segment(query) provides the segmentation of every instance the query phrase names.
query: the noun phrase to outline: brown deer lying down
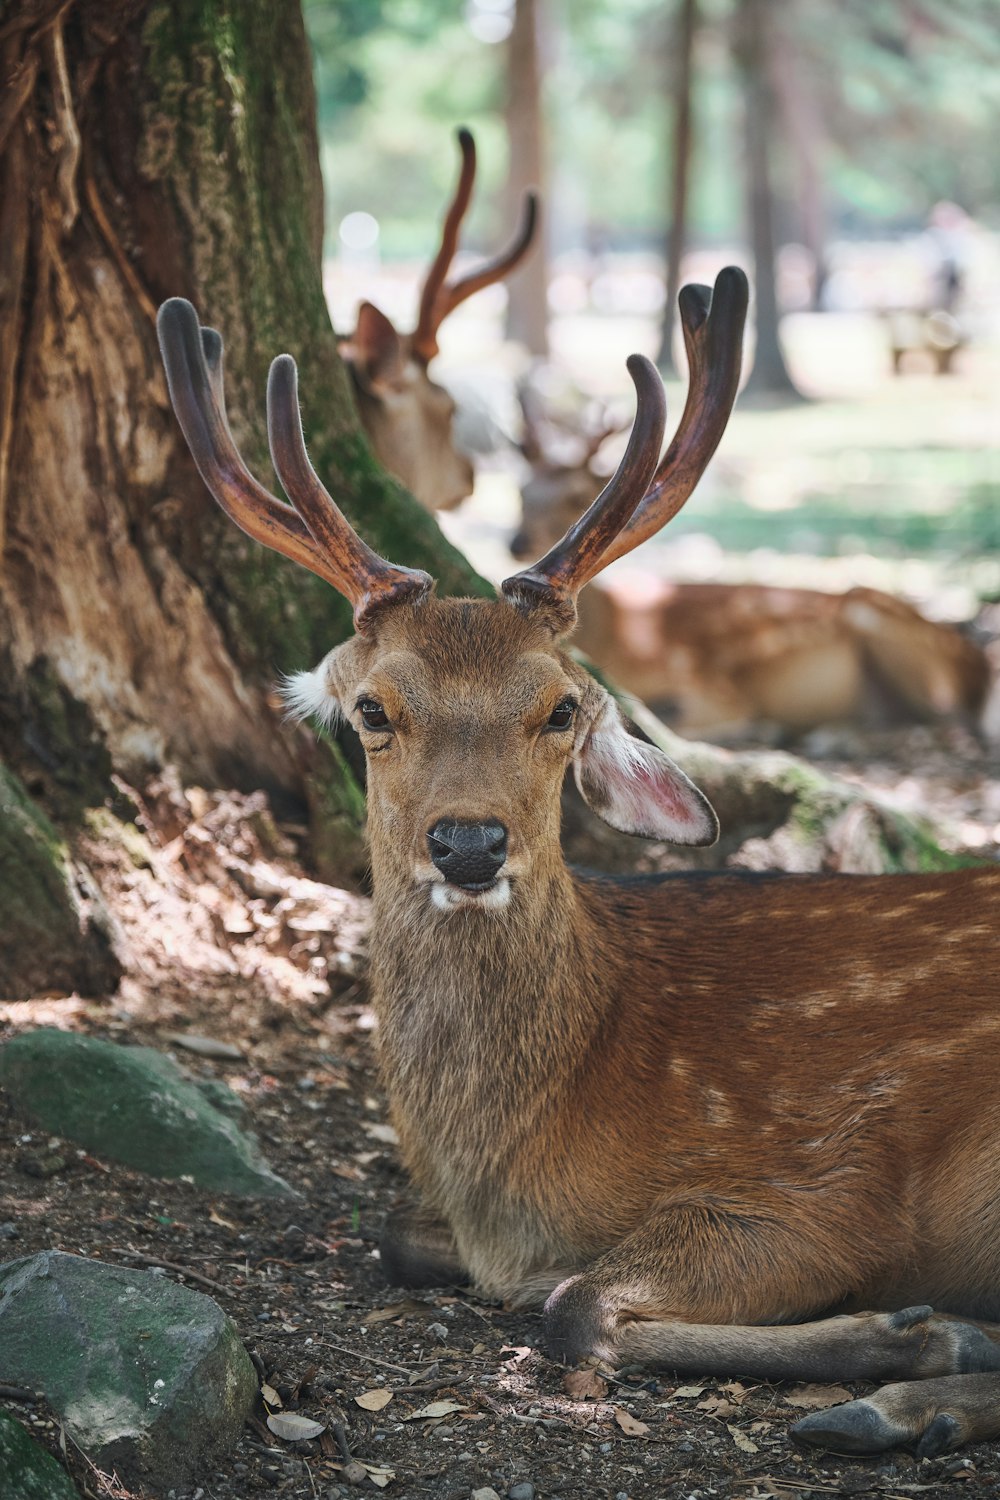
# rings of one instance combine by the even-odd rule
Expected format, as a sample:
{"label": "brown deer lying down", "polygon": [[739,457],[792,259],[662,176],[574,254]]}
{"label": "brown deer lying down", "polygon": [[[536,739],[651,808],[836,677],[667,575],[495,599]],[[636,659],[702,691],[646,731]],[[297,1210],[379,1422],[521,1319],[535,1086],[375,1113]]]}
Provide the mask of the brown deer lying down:
{"label": "brown deer lying down", "polygon": [[[582,596],[574,644],[619,684],[657,709],[678,729],[687,733],[737,734],[764,724],[795,735],[824,723],[849,722],[879,726],[937,718],[979,722],[991,676],[984,651],[953,628],[927,619],[908,603],[873,588],[854,588],[842,594],[744,583],[671,583],[649,572],[613,572]],[[604,481],[592,468],[598,446],[616,429],[605,425],[587,442],[579,463],[557,463],[544,451],[543,426],[524,394],[525,452],[534,469],[522,491],[522,522],[510,545],[515,558],[528,559],[546,551],[594,500]]]}
{"label": "brown deer lying down", "polygon": [[440,248],[429,270],[421,295],[417,326],[411,335],[400,335],[388,318],[369,302],[361,303],[354,333],[340,343],[340,351],[349,368],[360,417],[375,452],[383,466],[401,480],[424,506],[431,510],[454,508],[472,491],[474,476],[470,460],[456,449],[451,428],[455,402],[446,390],[428,377],[428,365],[438,351],[437,333],[448,314],[479,290],[505,279],[531,250],[537,222],[537,200],[530,194],[525,200],[520,227],[512,243],[499,256],[452,283],[445,280],[457,249],[460,228],[470,203],[476,168],[475,143],[469,130],[458,131],[462,162],[457,188],[445,216]]}
{"label": "brown deer lying down", "polygon": [[298,413],[295,363],[285,354],[272,364],[267,422],[275,467],[296,509],[263,492],[240,461],[224,417],[219,339],[182,300],[161,309],[160,333],[173,404],[201,473],[221,506],[249,533],[324,577],[353,603],[357,634],[290,685],[292,706],[328,722],[341,713],[357,727],[367,754],[373,885],[372,989],[392,1116],[418,1197],[389,1216],[381,1247],[389,1279],[412,1286],[465,1280],[512,1305],[544,1304],[544,1335],[552,1357],[781,1378],[907,1380],[795,1424],[803,1440],[864,1452],[914,1440],[928,1454],[1000,1432],[1000,1328],[977,1320],[1000,1318],[1000,1050],[998,869],[903,877],[685,877],[614,879],[571,872],[559,851],[560,787],[570,766],[588,803],[617,829],[698,846],[716,839],[717,820],[703,796],[662,752],[629,736],[614,700],[563,650],[583,584],[681,508],[719,440],[735,395],[747,290],[742,272],[725,270],[714,290],[685,288],[680,305],[693,365],[692,394],[667,460],[657,466],[665,413],[661,381],[644,358],[628,361],[639,401],[625,459],[595,505],[539,563],[507,580],[497,601],[436,599],[430,577],[377,558],[350,527],[308,464]]}

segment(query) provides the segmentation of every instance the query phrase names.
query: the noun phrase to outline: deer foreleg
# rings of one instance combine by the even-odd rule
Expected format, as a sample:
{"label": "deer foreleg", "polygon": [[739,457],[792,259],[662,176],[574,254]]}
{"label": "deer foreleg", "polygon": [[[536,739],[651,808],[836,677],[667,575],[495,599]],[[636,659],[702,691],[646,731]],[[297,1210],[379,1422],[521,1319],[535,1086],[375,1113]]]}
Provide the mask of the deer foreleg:
{"label": "deer foreleg", "polygon": [[855,1247],[840,1245],[841,1270],[828,1245],[826,1265],[804,1226],[791,1236],[788,1224],[759,1212],[753,1220],[737,1206],[725,1209],[714,1205],[680,1205],[653,1216],[583,1272],[565,1279],[551,1294],[544,1309],[545,1340],[552,1355],[571,1364],[592,1355],[614,1364],[642,1363],[680,1370],[741,1374],[757,1378],[825,1380],[926,1378],[1000,1369],[1000,1327],[936,1314],[927,1306],[801,1321],[810,1312],[846,1298],[852,1266],[858,1276],[879,1271],[877,1261],[864,1266],[850,1260]]}
{"label": "deer foreleg", "polygon": [[933,1457],[972,1441],[1000,1437],[1000,1373],[953,1374],[942,1378],[887,1385],[869,1397],[810,1414],[792,1427],[791,1434],[801,1441],[838,1452],[871,1453],[915,1442],[917,1457]]}
{"label": "deer foreleg", "polygon": [[380,1255],[386,1277],[392,1284],[416,1288],[468,1284],[469,1276],[459,1258],[454,1237],[446,1222],[418,1200],[407,1198],[397,1202],[389,1212],[383,1224],[380,1239]]}

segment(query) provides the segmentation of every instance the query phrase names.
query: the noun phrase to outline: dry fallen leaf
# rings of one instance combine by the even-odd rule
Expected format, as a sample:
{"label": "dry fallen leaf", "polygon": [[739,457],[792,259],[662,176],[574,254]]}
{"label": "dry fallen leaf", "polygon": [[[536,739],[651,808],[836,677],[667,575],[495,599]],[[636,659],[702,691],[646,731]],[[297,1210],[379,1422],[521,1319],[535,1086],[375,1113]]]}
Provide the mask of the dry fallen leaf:
{"label": "dry fallen leaf", "polygon": [[234,1231],[239,1229],[239,1225],[219,1214],[213,1206],[210,1210],[209,1217],[210,1222]]}
{"label": "dry fallen leaf", "polygon": [[608,1395],[609,1385],[594,1367],[580,1370],[573,1370],[567,1373],[563,1380],[563,1389],[570,1398],[576,1400],[590,1399],[595,1400],[602,1400]]}
{"label": "dry fallen leaf", "polygon": [[365,1392],[354,1398],[356,1404],[363,1409],[370,1411],[380,1411],[392,1401],[393,1392],[383,1388],[377,1388]]}
{"label": "dry fallen leaf", "polygon": [[465,1410],[460,1403],[450,1399],[446,1399],[433,1402],[415,1412],[402,1416],[400,1420],[409,1421],[442,1417],[455,1412]]}
{"label": "dry fallen leaf", "polygon": [[174,1044],[203,1057],[230,1060],[242,1060],[244,1055],[240,1049],[229,1043],[213,1038],[187,1033],[167,1033],[166,1039]]}
{"label": "dry fallen leaf", "polygon": [[704,1385],[688,1385],[677,1387],[673,1393],[673,1398],[693,1398],[701,1395],[708,1388]]}
{"label": "dry fallen leaf", "polygon": [[268,1428],[277,1436],[287,1441],[301,1441],[319,1436],[325,1429],[325,1425],[294,1413],[274,1413],[268,1415],[266,1420]]}
{"label": "dry fallen leaf", "polygon": [[280,1409],[283,1405],[280,1395],[273,1387],[266,1382],[262,1382],[261,1389],[261,1394],[266,1404],[273,1409]]}
{"label": "dry fallen leaf", "polygon": [[385,1322],[414,1315],[430,1317],[432,1311],[427,1304],[411,1299],[407,1299],[395,1304],[365,1314],[362,1320],[366,1326],[373,1326]]}
{"label": "dry fallen leaf", "polygon": [[727,1423],[727,1429],[735,1444],[740,1451],[747,1454],[757,1454],[759,1450],[758,1446],[739,1429]]}
{"label": "dry fallen leaf", "polygon": [[841,1385],[831,1384],[803,1384],[784,1397],[786,1404],[803,1410],[821,1410],[852,1399],[851,1392]]}
{"label": "dry fallen leaf", "polygon": [[726,1417],[734,1414],[740,1409],[738,1404],[721,1395],[712,1395],[697,1403],[696,1410],[703,1411],[714,1417]]}
{"label": "dry fallen leaf", "polygon": [[633,1417],[621,1407],[615,1407],[614,1412],[614,1420],[625,1434],[631,1436],[644,1436],[650,1431],[649,1426]]}

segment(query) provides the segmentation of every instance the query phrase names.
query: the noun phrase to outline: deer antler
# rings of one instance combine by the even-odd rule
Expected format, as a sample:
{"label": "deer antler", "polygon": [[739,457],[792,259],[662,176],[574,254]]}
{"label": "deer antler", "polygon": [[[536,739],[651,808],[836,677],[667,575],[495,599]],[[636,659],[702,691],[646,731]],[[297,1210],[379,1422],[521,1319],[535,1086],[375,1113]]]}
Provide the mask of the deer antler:
{"label": "deer antler", "polygon": [[186,299],[174,298],[162,305],[158,317],[159,338],[172,404],[201,476],[221,508],[245,533],[322,577],[353,604],[356,628],[365,629],[376,609],[402,598],[428,592],[433,581],[422,571],[399,568],[380,558],[356,533],[321,484],[306,457],[297,404],[295,364],[289,356],[281,356],[273,363],[268,388],[268,411],[273,460],[280,479],[302,514],[269,493],[246,468],[231,435],[225,411],[222,368],[223,340],[214,329],[200,328],[196,311]]}
{"label": "deer antler", "polygon": [[[658,375],[646,359],[634,354],[627,363],[639,396],[637,417],[623,462],[606,489],[540,562],[502,583],[503,593],[517,601],[558,602],[557,618],[571,626],[575,618],[575,596],[584,585],[612,562],[658,531],[680,510],[692,492],[720,441],[736,398],[741,364],[742,336],[748,301],[748,281],[740,269],[728,266],[717,277],[714,293],[704,286],[690,285],[681,290],[679,302],[690,371],[688,398],[676,433],[658,467],[654,457],[646,468],[647,445],[656,431],[655,452],[662,438],[664,402]],[[647,488],[637,500],[632,481],[645,472]],[[659,428],[652,413],[658,401]]]}
{"label": "deer antler", "polygon": [[505,250],[477,270],[448,285],[446,276],[457,249],[460,228],[469,207],[476,171],[476,151],[474,139],[467,129],[461,128],[457,133],[462,160],[458,184],[444,221],[440,247],[428,273],[421,296],[418,321],[410,342],[412,354],[427,364],[438,351],[437,333],[444,319],[462,302],[483,288],[501,280],[517,266],[530,249],[537,225],[538,201],[534,192],[525,195],[520,224],[513,240]]}
{"label": "deer antler", "polygon": [[693,283],[681,289],[678,300],[689,367],[689,388],[679,427],[659,464],[648,491],[628,523],[599,560],[590,577],[655,534],[678,513],[692,493],[721,440],[738,393],[744,328],[749,296],[748,280],[740,268],[726,267],[718,274],[714,290]]}
{"label": "deer antler", "polygon": [[633,354],[626,363],[636,389],[637,411],[627,449],[614,475],[591,506],[538,563],[504,581],[501,591],[515,603],[530,606],[542,605],[552,611],[560,627],[570,629],[576,618],[575,598],[582,587],[603,565],[604,554],[644,497],[655,469],[663,436],[666,412],[663,386],[655,367],[644,356]]}

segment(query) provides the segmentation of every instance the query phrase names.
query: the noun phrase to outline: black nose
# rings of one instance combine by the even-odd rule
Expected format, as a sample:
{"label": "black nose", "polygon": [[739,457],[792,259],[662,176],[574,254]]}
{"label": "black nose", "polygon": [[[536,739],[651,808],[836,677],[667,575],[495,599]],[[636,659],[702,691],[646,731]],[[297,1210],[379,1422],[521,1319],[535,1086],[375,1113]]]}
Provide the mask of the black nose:
{"label": "black nose", "polygon": [[427,838],[431,860],[449,883],[471,890],[485,889],[491,884],[507,858],[507,831],[503,825],[493,822],[473,822],[442,819],[429,832]]}

